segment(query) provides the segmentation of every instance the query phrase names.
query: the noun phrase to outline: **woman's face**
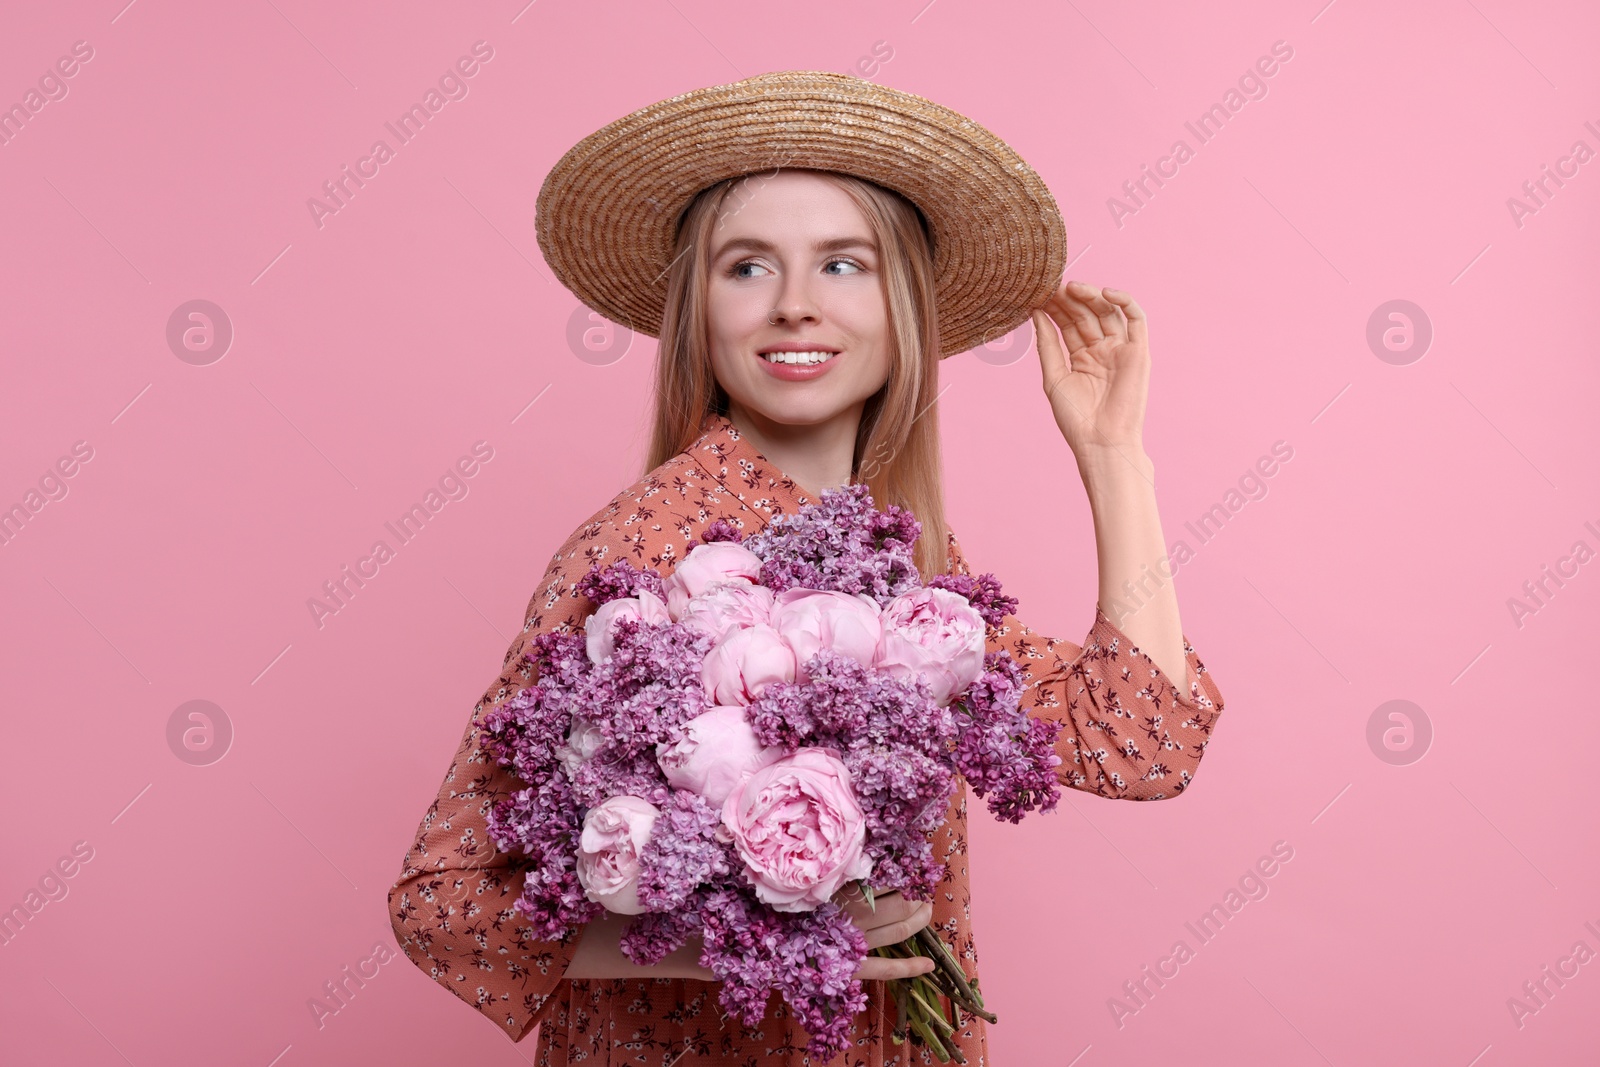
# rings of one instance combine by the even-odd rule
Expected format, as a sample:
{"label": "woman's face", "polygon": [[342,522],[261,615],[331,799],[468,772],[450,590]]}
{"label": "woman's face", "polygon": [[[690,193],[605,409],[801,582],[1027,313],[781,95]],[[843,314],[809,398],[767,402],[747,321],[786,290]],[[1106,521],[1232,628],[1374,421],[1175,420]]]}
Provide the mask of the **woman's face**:
{"label": "woman's face", "polygon": [[[711,242],[708,291],[709,336],[714,374],[734,405],[771,422],[795,426],[818,425],[843,416],[859,419],[863,403],[886,383],[890,368],[887,310],[878,250],[866,218],[845,191],[821,176],[797,171],[779,171],[775,176],[753,176],[729,192]],[[821,365],[772,364],[764,354],[778,347],[830,353]]]}

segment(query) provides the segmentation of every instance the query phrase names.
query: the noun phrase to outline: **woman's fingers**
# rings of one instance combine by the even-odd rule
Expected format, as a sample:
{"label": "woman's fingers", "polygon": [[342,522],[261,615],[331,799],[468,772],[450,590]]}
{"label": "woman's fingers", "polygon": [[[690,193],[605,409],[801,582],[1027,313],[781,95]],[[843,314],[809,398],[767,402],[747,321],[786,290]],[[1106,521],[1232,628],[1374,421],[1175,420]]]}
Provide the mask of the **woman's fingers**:
{"label": "woman's fingers", "polygon": [[1043,386],[1047,394],[1051,394],[1062,378],[1071,372],[1070,363],[1061,341],[1049,315],[1044,309],[1035,309],[1032,314],[1036,346],[1039,354]]}
{"label": "woman's fingers", "polygon": [[[1107,300],[1098,287],[1079,282],[1069,282],[1066,291],[1068,297],[1078,302],[1095,321],[1098,334],[1120,343],[1126,337],[1126,330],[1116,305]],[[1080,333],[1085,332],[1085,327],[1080,324]]]}
{"label": "woman's fingers", "polygon": [[873,908],[869,905],[858,881],[849,881],[833,895],[833,902],[843,907],[853,915],[858,913],[869,914]]}
{"label": "woman's fingers", "polygon": [[[876,894],[871,907],[853,883],[834,895],[834,901],[846,910],[854,923],[862,932],[869,950],[906,941],[931,922],[933,910],[932,903],[909,900],[897,891]],[[931,972],[937,964],[930,958],[923,956],[901,959],[869,955],[859,965],[855,977],[862,980],[885,980],[913,977]]]}
{"label": "woman's fingers", "polygon": [[[1066,349],[1069,354],[1077,352],[1100,338],[1098,329],[1087,335],[1080,329],[1079,320],[1071,313],[1071,306],[1059,291],[1048,299],[1040,309],[1059,330]],[[1093,322],[1094,318],[1085,311],[1083,317],[1085,322]]]}
{"label": "woman's fingers", "polygon": [[875,948],[899,943],[914,935],[917,931],[928,925],[932,917],[932,903],[922,902],[915,905],[912,910],[899,919],[869,928],[863,928],[868,948]]}
{"label": "woman's fingers", "polygon": [[916,902],[908,900],[897,891],[892,891],[876,894],[873,905],[869,905],[858,890],[853,894],[841,890],[834,898],[850,915],[856,926],[864,931],[876,926],[899,921],[917,908]]}
{"label": "woman's fingers", "polygon": [[1148,321],[1142,308],[1126,291],[1106,287],[1102,291],[1106,299],[1120,307],[1127,319],[1127,330],[1128,340],[1135,344],[1148,345]]}
{"label": "woman's fingers", "polygon": [[920,903],[909,900],[897,894],[877,898],[877,910],[869,910],[851,915],[853,922],[869,939],[869,947],[877,947],[870,940],[874,931],[888,927],[897,926],[912,917],[921,907]]}
{"label": "woman's fingers", "polygon": [[[1065,281],[1045,304],[1057,321],[1071,323],[1074,335],[1085,345],[1091,345],[1103,339],[1106,335],[1103,319],[1096,314],[1089,301],[1090,294],[1098,296],[1098,289],[1076,281]],[[1069,351],[1075,351],[1081,346],[1069,340]]]}
{"label": "woman's fingers", "polygon": [[930,973],[936,966],[935,961],[929,957],[921,956],[902,959],[874,956],[868,956],[861,962],[854,977],[861,980],[887,980],[913,977]]}

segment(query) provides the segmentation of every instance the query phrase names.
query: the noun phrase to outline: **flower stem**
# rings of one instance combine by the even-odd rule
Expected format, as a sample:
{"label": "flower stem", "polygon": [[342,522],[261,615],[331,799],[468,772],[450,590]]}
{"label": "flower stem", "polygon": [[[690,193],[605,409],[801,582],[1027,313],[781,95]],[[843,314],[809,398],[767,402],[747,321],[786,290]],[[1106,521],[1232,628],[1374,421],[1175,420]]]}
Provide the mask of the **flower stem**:
{"label": "flower stem", "polygon": [[[963,1006],[971,1013],[995,1022],[995,1016],[983,1009],[981,998],[959,969],[948,949],[936,935],[925,928],[919,934],[899,943],[873,949],[871,953],[887,958],[905,959],[931,956],[936,965],[934,971],[909,978],[890,980],[897,1007],[897,1032],[903,1033],[906,1025],[910,1026],[913,1040],[929,1046],[942,1063],[953,1060],[961,1065],[967,1062],[952,1038],[960,1026],[960,1011]],[[940,997],[948,998],[954,1021],[946,1017]],[[930,935],[932,952],[918,950]]]}
{"label": "flower stem", "polygon": [[926,1018],[930,1025],[936,1025],[941,1033],[947,1035],[954,1032],[954,1028],[944,1016],[942,1009],[937,1003],[937,990],[930,994],[934,999],[930,1000],[925,998],[924,994],[919,990],[917,982],[913,982],[908,988],[908,994],[926,1014]]}
{"label": "flower stem", "polygon": [[997,1023],[997,1017],[983,1008],[982,998],[969,982],[951,952],[938,935],[925,926],[911,939],[930,949],[930,953],[939,967],[956,987],[965,1002],[963,1006],[971,1013],[980,1016],[990,1023]]}
{"label": "flower stem", "polygon": [[917,1015],[913,1015],[910,1020],[913,1027],[922,1039],[933,1051],[941,1063],[948,1063],[951,1057],[943,1042],[939,1039],[926,1020]]}

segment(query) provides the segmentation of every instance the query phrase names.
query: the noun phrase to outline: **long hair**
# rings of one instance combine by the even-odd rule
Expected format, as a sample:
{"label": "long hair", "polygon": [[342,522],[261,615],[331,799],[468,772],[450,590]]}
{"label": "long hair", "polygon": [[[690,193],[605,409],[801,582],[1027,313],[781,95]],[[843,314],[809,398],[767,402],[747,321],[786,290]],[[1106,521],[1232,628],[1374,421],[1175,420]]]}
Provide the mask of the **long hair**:
{"label": "long hair", "polygon": [[[864,483],[880,511],[891,504],[910,510],[922,524],[914,559],[924,579],[948,572],[949,565],[937,404],[939,348],[931,238],[922,214],[908,199],[879,185],[838,172],[813,171],[842,188],[864,213],[878,246],[888,314],[891,368],[885,385],[865,401],[852,460],[852,482]],[[744,177],[733,177],[702,190],[683,213],[671,265],[658,354],[652,433],[645,474],[690,446],[701,433],[706,415],[728,413],[728,397],[714,376],[709,343],[707,294],[712,237],[724,218],[723,202]],[[743,202],[728,209],[735,214]]]}

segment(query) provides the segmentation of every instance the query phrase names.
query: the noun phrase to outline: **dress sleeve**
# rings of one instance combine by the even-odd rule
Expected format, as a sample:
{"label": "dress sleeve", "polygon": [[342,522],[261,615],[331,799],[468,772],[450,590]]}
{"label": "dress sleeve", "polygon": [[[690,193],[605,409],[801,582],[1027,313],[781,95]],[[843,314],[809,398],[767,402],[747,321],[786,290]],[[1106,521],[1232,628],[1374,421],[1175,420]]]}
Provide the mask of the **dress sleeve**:
{"label": "dress sleeve", "polygon": [[522,656],[540,633],[578,628],[595,605],[573,587],[595,559],[608,555],[598,541],[585,545],[585,530],[578,531],[552,561],[525,614],[525,626],[508,648],[501,672],[474,707],[461,740],[437,794],[423,816],[400,875],[388,893],[391,922],[402,951],[421,970],[507,1032],[514,1042],[523,1040],[554,1006],[553,994],[571,962],[583,928],[558,941],[537,941],[512,906],[523,890],[525,871],[521,858],[497,851],[488,834],[486,818],[494,803],[526,786],[478,746],[478,728],[484,717],[537,678],[537,670]]}
{"label": "dress sleeve", "polygon": [[[1023,670],[1023,705],[1030,713],[1062,723],[1055,749],[1062,759],[1056,774],[1062,785],[1114,799],[1157,800],[1176,796],[1189,787],[1224,705],[1220,691],[1185,636],[1186,682],[1181,689],[1096,606],[1095,619],[1083,645],[1040,635],[1009,613],[998,627],[988,628],[988,651],[1007,651]],[[953,533],[949,534],[952,574],[971,574]]]}

